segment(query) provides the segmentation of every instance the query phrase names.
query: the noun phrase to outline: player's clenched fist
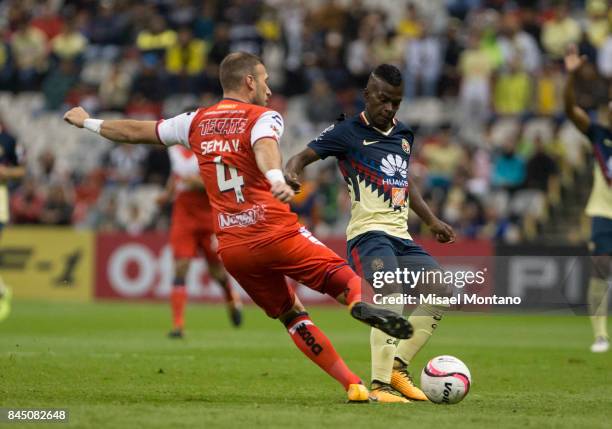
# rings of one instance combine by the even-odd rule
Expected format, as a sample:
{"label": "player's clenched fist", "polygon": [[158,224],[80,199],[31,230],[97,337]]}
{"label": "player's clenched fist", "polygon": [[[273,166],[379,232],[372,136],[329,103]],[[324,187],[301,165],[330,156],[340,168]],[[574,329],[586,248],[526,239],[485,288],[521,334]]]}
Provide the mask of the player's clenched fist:
{"label": "player's clenched fist", "polygon": [[291,187],[286,183],[278,181],[272,184],[270,190],[274,197],[284,203],[288,203],[295,195],[295,194]]}
{"label": "player's clenched fist", "polygon": [[85,120],[91,117],[81,106],[70,109],[68,112],[66,112],[63,118],[66,122],[79,128],[83,128]]}

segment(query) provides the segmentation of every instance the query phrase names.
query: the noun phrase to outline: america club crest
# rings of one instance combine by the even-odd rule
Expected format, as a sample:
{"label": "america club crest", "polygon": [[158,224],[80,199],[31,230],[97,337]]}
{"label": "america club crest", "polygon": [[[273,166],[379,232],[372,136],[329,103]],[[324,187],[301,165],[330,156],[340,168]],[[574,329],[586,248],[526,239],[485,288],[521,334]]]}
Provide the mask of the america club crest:
{"label": "america club crest", "polygon": [[405,153],[410,154],[410,146],[409,142],[405,139],[402,139],[402,148]]}

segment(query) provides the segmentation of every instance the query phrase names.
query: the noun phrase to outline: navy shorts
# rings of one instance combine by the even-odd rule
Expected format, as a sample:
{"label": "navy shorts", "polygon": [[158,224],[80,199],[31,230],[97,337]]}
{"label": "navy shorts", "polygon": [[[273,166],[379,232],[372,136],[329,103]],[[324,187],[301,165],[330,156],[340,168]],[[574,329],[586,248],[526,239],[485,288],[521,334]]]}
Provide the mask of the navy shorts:
{"label": "navy shorts", "polygon": [[595,216],[596,217],[592,217],[591,247],[592,255],[612,255],[612,219],[608,218]]}
{"label": "navy shorts", "polygon": [[360,276],[371,282],[376,271],[394,271],[398,268],[412,270],[436,270],[441,268],[436,260],[421,247],[412,240],[395,237],[379,231],[372,231],[360,235],[348,241],[347,246],[348,259],[351,266]]}

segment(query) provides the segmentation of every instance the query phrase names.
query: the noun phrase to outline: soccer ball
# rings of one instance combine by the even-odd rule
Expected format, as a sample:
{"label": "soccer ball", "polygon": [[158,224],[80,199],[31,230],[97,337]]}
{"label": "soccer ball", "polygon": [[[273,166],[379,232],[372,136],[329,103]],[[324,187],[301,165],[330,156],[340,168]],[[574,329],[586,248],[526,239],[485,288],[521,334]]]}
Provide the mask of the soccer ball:
{"label": "soccer ball", "polygon": [[421,388],[430,401],[439,404],[455,404],[461,401],[468,394],[471,383],[471,375],[469,370],[463,362],[455,357],[447,355],[432,358],[423,369],[421,375]]}

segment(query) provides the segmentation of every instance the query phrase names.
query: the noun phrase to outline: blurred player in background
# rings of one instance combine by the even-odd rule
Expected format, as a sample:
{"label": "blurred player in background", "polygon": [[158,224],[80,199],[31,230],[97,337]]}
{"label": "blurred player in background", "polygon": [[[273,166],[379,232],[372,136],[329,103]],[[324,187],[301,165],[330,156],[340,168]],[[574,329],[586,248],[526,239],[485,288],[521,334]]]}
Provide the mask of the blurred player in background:
{"label": "blurred player in background", "polygon": [[[395,118],[404,93],[401,72],[392,65],[384,64],[377,67],[371,74],[365,90],[365,111],[354,117],[329,127],[303,151],[289,160],[286,169],[288,177],[296,183],[305,166],[319,159],[335,156],[348,185],[352,203],[351,219],[347,228],[347,251],[352,267],[371,282],[375,271],[394,271],[398,268],[438,270],[440,266],[428,253],[412,240],[407,228],[409,206],[429,227],[439,242],[454,242],[455,235],[451,227],[437,218],[425,203],[415,186],[409,186],[408,165],[415,134]],[[372,383],[371,398],[379,402],[406,402],[410,399],[427,401],[427,397],[413,382],[407,368],[412,359],[428,340],[441,319],[445,308],[441,306],[420,304],[408,319],[416,330],[414,336],[408,340],[398,341],[374,327],[371,332]],[[386,285],[390,288],[380,290],[387,295],[401,292],[398,285]],[[390,309],[401,313],[403,305],[392,305]]]}
{"label": "blurred player in background", "polygon": [[[8,183],[13,180],[21,179],[25,174],[25,169],[20,163],[18,152],[17,143],[14,137],[8,131],[1,117],[0,118],[0,236],[4,227],[9,222],[9,194]],[[12,292],[0,276],[0,321],[6,319],[10,313]]]}
{"label": "blurred player in background", "polygon": [[609,293],[612,269],[612,101],[608,105],[608,123],[607,127],[592,121],[587,112],[576,104],[574,89],[575,75],[586,61],[586,57],[579,57],[576,46],[571,46],[565,58],[565,65],[568,75],[564,95],[565,112],[568,117],[579,130],[587,136],[592,145],[596,161],[593,188],[585,211],[592,219],[592,226],[590,247],[593,262],[587,296],[591,319],[595,340],[591,347],[591,352],[607,352],[610,347],[607,329],[607,318]]}
{"label": "blurred player in background", "polygon": [[286,182],[282,171],[279,144],[285,126],[280,114],[265,107],[271,94],[267,84],[268,75],[265,67],[259,58],[248,53],[236,52],[225,57],[220,66],[220,82],[223,89],[223,98],[219,103],[163,121],[109,120],[92,119],[81,107],[73,108],[63,116],[67,122],[100,134],[104,137],[117,142],[174,145],[182,145],[193,150],[197,157],[201,175],[215,215],[215,230],[219,243],[219,254],[226,268],[250,296],[269,316],[281,320],[299,350],[345,387],[349,401],[368,402],[368,392],[358,376],[349,369],[326,336],[314,323],[286,280],[285,275],[349,306],[351,317],[380,329],[397,338],[409,338],[412,334],[411,324],[400,315],[361,301],[362,281],[344,260],[320,242],[299,223],[287,204],[294,196],[294,191]]}
{"label": "blurred player in background", "polygon": [[171,162],[172,174],[168,181],[166,191],[158,202],[165,203],[174,198],[170,230],[170,243],[173,250],[175,272],[171,297],[173,321],[173,330],[168,334],[172,338],[182,338],[184,334],[184,314],[187,298],[186,284],[185,282],[191,260],[199,255],[200,250],[207,261],[209,274],[222,286],[231,322],[235,327],[240,326],[242,318],[240,297],[232,287],[230,280],[216,253],[216,239],[214,235],[214,220],[210,203],[200,176],[197,160],[193,152],[186,147],[177,145],[169,148],[169,157]]}

